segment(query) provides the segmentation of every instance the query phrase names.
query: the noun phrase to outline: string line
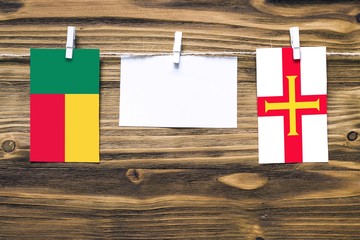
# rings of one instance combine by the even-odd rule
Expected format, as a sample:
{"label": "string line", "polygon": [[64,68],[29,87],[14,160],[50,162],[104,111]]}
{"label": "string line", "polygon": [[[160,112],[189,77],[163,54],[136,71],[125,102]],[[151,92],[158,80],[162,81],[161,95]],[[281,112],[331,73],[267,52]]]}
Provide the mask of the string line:
{"label": "string line", "polygon": [[[100,53],[100,57],[120,57],[143,56],[166,56],[174,54],[171,52],[153,52],[141,53],[121,52],[102,52],[104,53]],[[239,51],[237,52],[182,52],[181,55],[184,56],[192,55],[195,56],[227,56],[256,55],[256,51]],[[331,56],[360,56],[360,52],[327,52],[326,55]],[[30,54],[0,54],[0,57],[7,58],[23,58],[30,57]]]}

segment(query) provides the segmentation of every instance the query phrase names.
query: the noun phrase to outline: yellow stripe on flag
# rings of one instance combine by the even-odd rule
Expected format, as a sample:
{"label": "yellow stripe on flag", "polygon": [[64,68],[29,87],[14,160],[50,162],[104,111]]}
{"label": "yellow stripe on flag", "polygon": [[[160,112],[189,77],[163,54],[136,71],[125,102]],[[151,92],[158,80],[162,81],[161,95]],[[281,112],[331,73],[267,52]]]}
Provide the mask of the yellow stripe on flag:
{"label": "yellow stripe on flag", "polygon": [[65,97],[65,162],[99,162],[99,94],[66,94]]}

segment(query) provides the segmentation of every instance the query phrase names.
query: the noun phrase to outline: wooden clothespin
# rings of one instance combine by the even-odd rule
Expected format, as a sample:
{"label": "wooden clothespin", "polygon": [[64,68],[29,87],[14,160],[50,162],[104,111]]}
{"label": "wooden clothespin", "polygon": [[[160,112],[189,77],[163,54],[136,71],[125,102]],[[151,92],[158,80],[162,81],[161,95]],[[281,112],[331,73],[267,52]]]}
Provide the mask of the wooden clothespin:
{"label": "wooden clothespin", "polygon": [[66,52],[66,59],[72,59],[73,54],[73,50],[75,47],[75,27],[71,26],[68,26],[67,35]]}
{"label": "wooden clothespin", "polygon": [[182,37],[182,32],[175,32],[174,46],[173,49],[173,61],[175,64],[179,64],[180,62],[181,49]]}
{"label": "wooden clothespin", "polygon": [[301,56],[300,49],[300,42],[299,31],[299,27],[292,27],[291,29],[290,27],[290,32],[291,44],[293,51],[293,59],[296,60],[300,60]]}

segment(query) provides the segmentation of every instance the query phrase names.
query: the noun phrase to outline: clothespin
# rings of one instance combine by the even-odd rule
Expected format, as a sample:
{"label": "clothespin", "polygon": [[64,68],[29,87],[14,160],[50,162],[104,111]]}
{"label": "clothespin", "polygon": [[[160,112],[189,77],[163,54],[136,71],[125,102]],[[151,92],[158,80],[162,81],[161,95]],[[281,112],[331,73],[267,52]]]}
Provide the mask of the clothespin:
{"label": "clothespin", "polygon": [[73,50],[75,47],[75,27],[71,26],[68,26],[67,35],[66,52],[66,59],[72,59],[73,54]]}
{"label": "clothespin", "polygon": [[299,27],[292,27],[291,29],[290,27],[290,32],[291,44],[293,51],[293,59],[295,60],[299,60],[301,58],[300,49],[300,42],[299,31]]}
{"label": "clothespin", "polygon": [[182,39],[182,32],[177,32],[179,31],[175,32],[174,46],[173,49],[173,61],[175,64],[179,64],[180,62],[181,47]]}

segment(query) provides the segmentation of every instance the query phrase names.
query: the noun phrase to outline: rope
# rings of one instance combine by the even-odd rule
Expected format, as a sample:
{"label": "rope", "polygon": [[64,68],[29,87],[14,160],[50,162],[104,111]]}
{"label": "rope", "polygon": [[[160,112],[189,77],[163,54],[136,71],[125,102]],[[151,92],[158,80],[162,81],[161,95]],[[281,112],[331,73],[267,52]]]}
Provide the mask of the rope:
{"label": "rope", "polygon": [[[181,55],[184,56],[190,55],[197,56],[229,56],[254,55],[257,53],[254,51],[241,51],[237,52],[182,52]],[[104,53],[100,53],[100,57],[110,57],[114,56],[119,57],[140,56],[162,56],[171,55],[174,53],[164,53],[158,52],[144,53],[140,53],[118,52],[102,52]],[[327,52],[326,54],[329,56],[360,56],[360,52]],[[30,56],[30,54],[0,54],[0,57],[7,58],[26,58]]]}

